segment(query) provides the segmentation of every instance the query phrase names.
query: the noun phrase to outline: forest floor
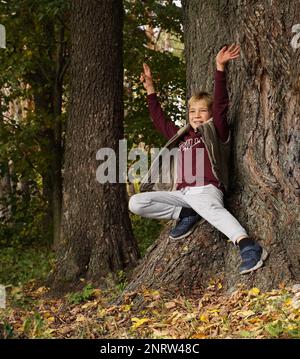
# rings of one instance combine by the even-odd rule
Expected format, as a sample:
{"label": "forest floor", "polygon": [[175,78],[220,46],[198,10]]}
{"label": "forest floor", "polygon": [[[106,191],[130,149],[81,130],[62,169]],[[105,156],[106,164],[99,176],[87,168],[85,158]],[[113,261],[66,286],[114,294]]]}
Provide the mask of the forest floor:
{"label": "forest floor", "polygon": [[[300,338],[300,285],[296,285],[292,288],[282,286],[269,292],[261,292],[257,287],[246,291],[242,287],[230,294],[225,294],[220,282],[212,280],[208,288],[200,295],[187,298],[183,296],[156,290],[144,289],[137,293],[127,293],[123,304],[118,306],[110,304],[121,292],[125,288],[117,288],[105,292],[94,288],[89,284],[85,284],[81,292],[71,293],[59,299],[51,298],[48,294],[49,288],[39,285],[34,279],[23,286],[12,286],[7,289],[7,304],[6,309],[0,309],[0,338],[135,338],[164,338],[179,339],[202,338]],[[143,299],[137,307],[135,298]]]}

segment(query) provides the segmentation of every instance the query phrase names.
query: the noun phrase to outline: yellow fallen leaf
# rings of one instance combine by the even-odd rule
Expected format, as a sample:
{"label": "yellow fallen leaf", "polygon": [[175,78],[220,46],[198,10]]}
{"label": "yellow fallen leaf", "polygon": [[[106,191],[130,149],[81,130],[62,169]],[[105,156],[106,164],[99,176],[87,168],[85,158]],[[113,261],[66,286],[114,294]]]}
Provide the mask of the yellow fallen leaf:
{"label": "yellow fallen leaf", "polygon": [[216,282],[215,281],[214,279],[210,279],[209,282],[209,283],[210,286],[214,286]]}
{"label": "yellow fallen leaf", "polygon": [[52,316],[50,317],[49,317],[46,319],[48,324],[50,324],[54,322],[55,320],[56,319]]}
{"label": "yellow fallen leaf", "polygon": [[210,312],[208,313],[216,313],[220,311],[219,309],[212,309],[208,311]]}
{"label": "yellow fallen leaf", "polygon": [[107,314],[106,310],[102,308],[103,309],[98,310],[97,315],[98,317],[102,318],[106,316]]}
{"label": "yellow fallen leaf", "polygon": [[206,329],[210,327],[208,326],[202,326],[204,325],[200,326],[197,328],[197,331],[196,335],[200,334],[204,333],[203,334],[208,330]]}
{"label": "yellow fallen leaf", "polygon": [[199,321],[205,322],[207,322],[205,323],[209,322],[209,319],[208,314],[205,313],[201,315],[199,319],[201,320]]}
{"label": "yellow fallen leaf", "polygon": [[131,309],[131,305],[129,304],[125,304],[127,305],[123,305],[120,307],[122,311],[126,311],[125,312],[130,310]]}
{"label": "yellow fallen leaf", "polygon": [[193,335],[192,338],[193,339],[205,339],[206,337],[207,336],[203,333],[197,333]]}
{"label": "yellow fallen leaf", "polygon": [[284,303],[286,306],[291,306],[292,302],[292,300],[293,299],[289,298],[285,300]]}
{"label": "yellow fallen leaf", "polygon": [[94,307],[97,305],[97,302],[88,302],[84,304],[81,306],[81,309],[86,309]]}
{"label": "yellow fallen leaf", "polygon": [[255,288],[250,289],[249,291],[249,295],[256,296],[260,294],[260,289],[253,287]]}
{"label": "yellow fallen leaf", "polygon": [[159,315],[160,312],[158,310],[154,309],[153,308],[152,313],[155,315]]}
{"label": "yellow fallen leaf", "polygon": [[295,324],[290,324],[287,326],[287,330],[297,330],[298,328],[299,327]]}
{"label": "yellow fallen leaf", "polygon": [[134,330],[141,326],[143,324],[149,321],[149,319],[147,318],[135,318],[137,317],[133,318],[132,317],[131,321],[134,322],[134,323],[131,328]]}
{"label": "yellow fallen leaf", "polygon": [[86,317],[84,315],[80,314],[79,314],[76,319],[76,322],[82,322],[86,320]]}
{"label": "yellow fallen leaf", "polygon": [[247,321],[252,324],[261,323],[262,322],[261,319],[260,319],[256,317],[252,318]]}
{"label": "yellow fallen leaf", "polygon": [[42,294],[48,291],[48,288],[44,286],[40,287],[33,292],[36,294]]}

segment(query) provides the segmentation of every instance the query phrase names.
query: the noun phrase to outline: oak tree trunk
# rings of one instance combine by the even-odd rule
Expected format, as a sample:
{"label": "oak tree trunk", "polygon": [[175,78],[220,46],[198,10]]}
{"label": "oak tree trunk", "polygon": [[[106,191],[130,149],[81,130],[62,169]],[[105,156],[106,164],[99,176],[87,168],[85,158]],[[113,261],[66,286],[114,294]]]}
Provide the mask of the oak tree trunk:
{"label": "oak tree trunk", "polygon": [[239,260],[239,250],[227,241],[226,237],[205,221],[200,224],[191,237],[171,244],[167,236],[172,224],[168,224],[134,273],[126,291],[134,291],[143,286],[158,288],[166,287],[187,292],[207,286],[210,278],[222,278],[226,290],[233,290],[238,283],[244,283],[247,287],[254,286],[267,290],[275,287],[280,284],[300,281],[299,208],[299,127],[300,105],[300,48],[291,45],[293,25],[300,23],[300,1],[288,0],[284,2],[277,0],[240,1],[228,0],[213,1],[209,0],[185,0],[184,5],[184,18],[185,52],[187,68],[187,93],[189,98],[193,90],[204,89],[212,91],[215,66],[215,56],[223,44],[238,43],[242,46],[240,59],[229,64],[227,71],[228,87],[230,91],[230,109],[229,120],[233,136],[231,166],[231,187],[225,201],[227,207],[246,229],[251,237],[260,242],[270,253],[264,267],[246,276],[240,276],[238,272]]}
{"label": "oak tree trunk", "polygon": [[66,135],[65,162],[63,181],[63,207],[60,249],[60,254],[57,265],[50,279],[55,290],[65,291],[80,283],[79,278],[85,278],[100,286],[106,286],[109,275],[135,264],[138,257],[137,245],[133,237],[129,218],[125,184],[111,183],[100,184],[96,179],[96,170],[100,163],[96,161],[96,154],[99,149],[106,147],[112,148],[118,153],[118,141],[123,138],[123,105],[122,28],[123,12],[121,0],[89,0],[76,0],[72,2],[71,17],[71,100]]}

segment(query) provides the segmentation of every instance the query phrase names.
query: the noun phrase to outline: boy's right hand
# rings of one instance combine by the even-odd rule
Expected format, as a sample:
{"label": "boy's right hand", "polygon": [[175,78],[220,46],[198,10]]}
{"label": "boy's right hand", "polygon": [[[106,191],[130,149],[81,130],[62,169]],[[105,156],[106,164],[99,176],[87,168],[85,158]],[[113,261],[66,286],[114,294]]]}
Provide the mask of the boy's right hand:
{"label": "boy's right hand", "polygon": [[228,62],[239,57],[240,55],[240,46],[238,45],[233,44],[229,46],[227,45],[225,45],[221,48],[216,57],[216,65],[218,70],[223,71],[227,62]]}
{"label": "boy's right hand", "polygon": [[149,95],[156,92],[155,91],[152,76],[150,68],[146,63],[143,63],[143,68],[144,72],[142,72],[140,76],[140,80],[143,84],[143,85],[146,90],[148,95]]}

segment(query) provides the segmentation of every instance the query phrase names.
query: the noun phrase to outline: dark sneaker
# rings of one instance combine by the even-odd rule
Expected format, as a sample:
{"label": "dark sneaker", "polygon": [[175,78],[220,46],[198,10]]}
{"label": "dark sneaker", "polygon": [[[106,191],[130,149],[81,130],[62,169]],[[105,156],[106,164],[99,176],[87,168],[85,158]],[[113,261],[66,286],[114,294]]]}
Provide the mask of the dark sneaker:
{"label": "dark sneaker", "polygon": [[169,238],[174,239],[180,239],[184,238],[188,236],[193,232],[197,225],[198,220],[199,222],[200,217],[197,213],[196,215],[183,217],[177,223],[175,227],[171,230],[169,234]]}
{"label": "dark sneaker", "polygon": [[253,244],[255,245],[244,247],[240,252],[242,260],[242,263],[240,267],[240,274],[246,274],[251,272],[254,271],[259,268],[263,266],[263,261],[267,259],[268,254],[266,250],[261,247],[258,243]]}

